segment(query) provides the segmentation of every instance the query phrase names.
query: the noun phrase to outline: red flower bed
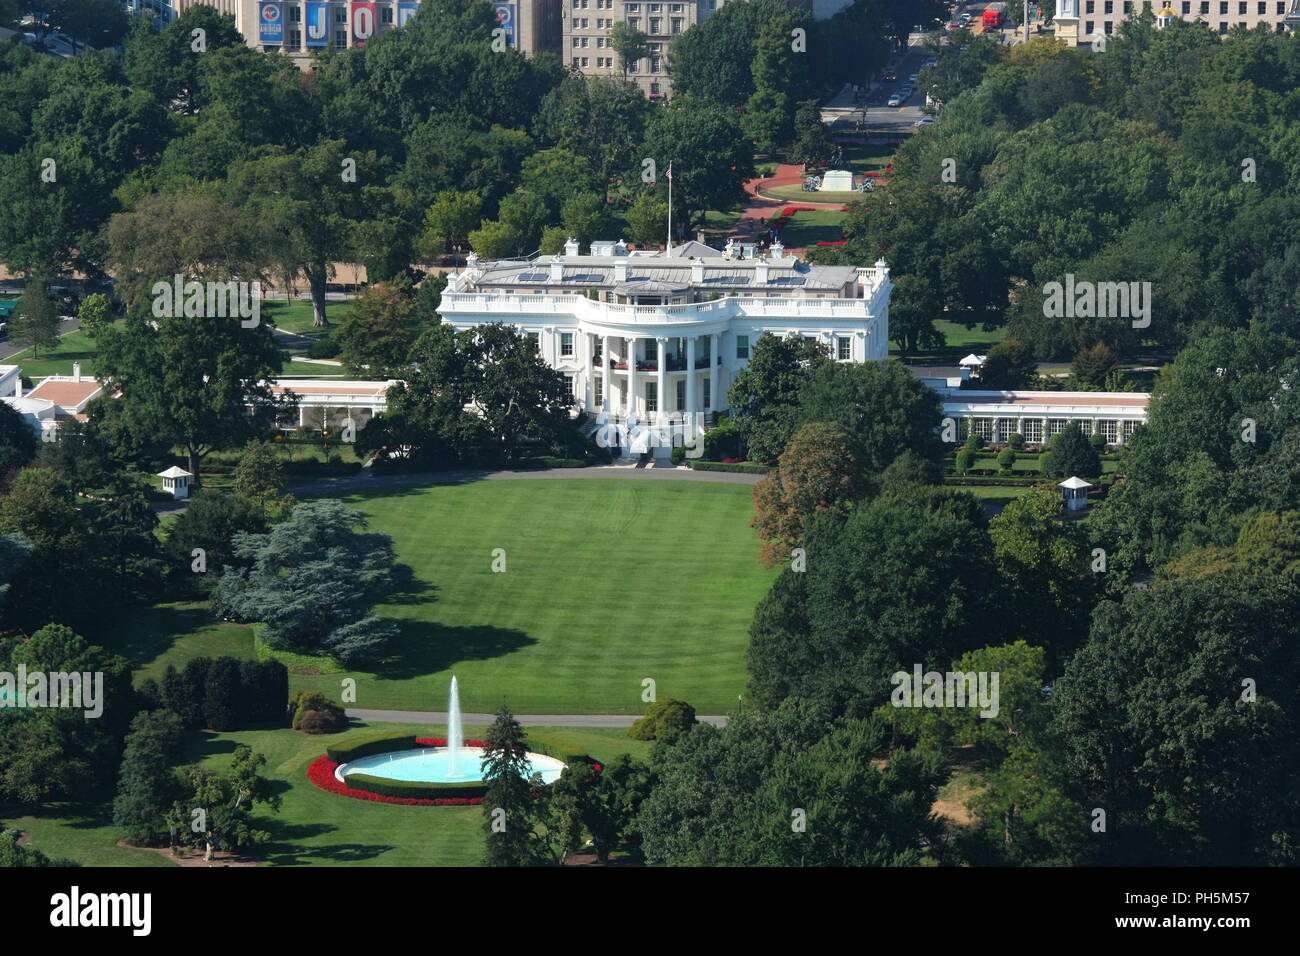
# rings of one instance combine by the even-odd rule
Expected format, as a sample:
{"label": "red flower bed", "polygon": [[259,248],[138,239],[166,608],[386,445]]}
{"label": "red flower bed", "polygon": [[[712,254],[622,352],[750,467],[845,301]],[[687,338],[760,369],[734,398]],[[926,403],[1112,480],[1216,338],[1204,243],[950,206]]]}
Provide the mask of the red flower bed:
{"label": "red flower bed", "polygon": [[845,240],[840,240],[836,241],[818,241],[816,246],[837,246],[845,244]]}
{"label": "red flower bed", "polygon": [[[389,797],[347,787],[335,778],[335,771],[339,765],[323,754],[309,766],[307,774],[309,781],[324,790],[343,796],[375,802],[413,806],[455,806],[478,805],[482,804],[482,797],[422,799]],[[417,738],[417,743],[424,746],[446,746],[446,738]],[[467,740],[465,746],[484,748],[484,742],[477,740]]]}
{"label": "red flower bed", "polygon": [[781,214],[781,218],[789,219],[799,212],[811,212],[816,211],[814,207],[792,206],[783,207]]}
{"label": "red flower bed", "polygon": [[724,463],[743,463],[745,459],[741,458],[726,458],[721,460],[723,464]]}

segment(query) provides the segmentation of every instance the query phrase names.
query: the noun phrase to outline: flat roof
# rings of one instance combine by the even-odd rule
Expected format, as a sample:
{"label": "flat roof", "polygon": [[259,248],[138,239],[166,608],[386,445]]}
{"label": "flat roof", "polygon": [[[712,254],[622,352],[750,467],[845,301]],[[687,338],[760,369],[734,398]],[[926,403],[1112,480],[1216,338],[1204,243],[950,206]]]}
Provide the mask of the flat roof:
{"label": "flat roof", "polygon": [[988,391],[957,389],[946,389],[941,392],[944,403],[993,404],[1021,406],[1076,405],[1103,407],[1148,407],[1151,395],[1147,393],[1068,392],[1044,391]]}
{"label": "flat roof", "polygon": [[92,378],[79,381],[64,379],[47,378],[29,392],[26,397],[52,400],[60,408],[79,410],[83,405],[102,391],[100,383]]}

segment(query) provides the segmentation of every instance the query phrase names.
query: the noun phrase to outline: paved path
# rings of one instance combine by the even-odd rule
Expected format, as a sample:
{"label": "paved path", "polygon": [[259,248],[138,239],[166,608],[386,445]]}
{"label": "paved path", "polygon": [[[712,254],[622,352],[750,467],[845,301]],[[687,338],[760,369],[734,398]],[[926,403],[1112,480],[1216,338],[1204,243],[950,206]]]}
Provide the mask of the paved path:
{"label": "paved path", "polygon": [[656,480],[673,480],[752,485],[761,479],[762,475],[727,472],[697,471],[683,467],[653,467],[639,468],[633,464],[592,466],[587,468],[510,471],[466,471],[378,475],[364,474],[358,477],[338,479],[319,479],[291,484],[289,489],[296,494],[314,494],[446,484],[460,484],[483,480],[633,479]]}
{"label": "paved path", "polygon": [[[524,727],[566,727],[615,728],[630,727],[641,715],[614,715],[608,714],[586,715],[540,715],[516,714],[516,718]],[[346,709],[347,716],[366,721],[382,721],[398,723],[437,724],[447,724],[447,712],[434,712],[358,709]],[[496,715],[483,713],[461,713],[462,724],[489,726],[494,722]],[[726,716],[710,715],[699,715],[696,720],[719,727],[725,726],[727,720]]]}
{"label": "paved path", "polygon": [[[12,334],[8,339],[0,343],[0,360],[7,360],[20,353],[31,350],[30,345],[17,342]],[[80,326],[79,318],[66,316],[61,318],[57,333],[60,338],[78,330]]]}

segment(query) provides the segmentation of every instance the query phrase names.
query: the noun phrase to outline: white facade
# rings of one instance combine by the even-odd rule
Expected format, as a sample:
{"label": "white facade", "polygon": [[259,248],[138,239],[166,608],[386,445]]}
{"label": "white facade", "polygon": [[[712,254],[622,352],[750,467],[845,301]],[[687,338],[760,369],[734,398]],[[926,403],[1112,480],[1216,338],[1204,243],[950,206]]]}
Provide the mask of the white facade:
{"label": "white facade", "polygon": [[940,388],[944,415],[959,425],[958,434],[963,441],[972,429],[988,442],[1006,442],[1012,433],[1019,432],[1028,444],[1042,444],[1072,421],[1078,423],[1085,435],[1101,432],[1109,445],[1125,444],[1137,428],[1146,422],[1150,395],[1145,393],[1021,391],[1014,392],[986,391]]}
{"label": "white facade", "polygon": [[807,336],[827,345],[834,360],[849,362],[886,359],[888,350],[889,269],[882,259],[872,267],[814,266],[783,256],[779,244],[770,258],[745,257],[737,247],[728,255],[694,242],[663,252],[630,252],[620,243],[594,243],[595,254],[579,255],[577,243],[569,242],[564,256],[480,263],[473,255],[465,272],[450,277],[438,311],[458,331],[484,323],[505,322],[534,337],[544,360],[569,378],[577,406],[595,419],[669,423],[711,422],[711,414],[727,409],[727,390],[762,333]]}

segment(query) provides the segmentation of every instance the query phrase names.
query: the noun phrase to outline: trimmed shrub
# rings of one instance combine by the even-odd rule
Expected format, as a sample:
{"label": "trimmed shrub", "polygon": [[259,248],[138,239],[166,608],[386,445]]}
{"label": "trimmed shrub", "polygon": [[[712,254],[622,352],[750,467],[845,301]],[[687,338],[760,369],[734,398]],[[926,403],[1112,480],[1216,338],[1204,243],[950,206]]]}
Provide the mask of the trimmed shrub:
{"label": "trimmed shrub", "polygon": [[997,462],[1001,470],[1005,473],[1011,472],[1016,459],[1016,454],[1014,450],[1010,448],[1006,448],[997,454]]}
{"label": "trimmed shrub", "polygon": [[314,339],[307,351],[307,357],[315,359],[334,359],[341,353],[341,345],[333,340],[329,335]]}
{"label": "trimmed shrub", "polygon": [[1049,452],[1045,452],[1039,456],[1039,461],[1040,471],[1045,475],[1049,475],[1053,473],[1053,455]]}
{"label": "trimmed shrub", "polygon": [[1009,436],[1008,441],[1010,448],[1018,452],[1023,449],[1025,442],[1024,436],[1018,432],[1014,432]]}
{"label": "trimmed shrub", "polygon": [[303,733],[312,734],[336,733],[347,729],[350,724],[342,708],[337,707],[324,710],[310,710],[303,713],[299,728]]}
{"label": "trimmed shrub", "polygon": [[667,698],[653,702],[648,708],[645,715],[637,720],[629,730],[629,736],[638,740],[647,740],[670,739],[690,729],[696,722],[694,708],[686,702],[675,698]]}
{"label": "trimmed shrub", "polygon": [[691,468],[695,470],[756,474],[765,474],[773,470],[773,466],[751,463],[727,463],[707,461],[698,460],[688,460]]}
{"label": "trimmed shrub", "polygon": [[683,446],[676,446],[671,449],[670,456],[671,463],[675,466],[682,464],[686,459],[686,448]]}
{"label": "trimmed shrub", "polygon": [[975,456],[973,451],[967,448],[957,454],[955,460],[955,469],[958,474],[964,474],[972,468],[974,462]]}
{"label": "trimmed shrub", "polygon": [[1106,443],[1104,435],[1099,431],[1092,433],[1089,437],[1089,442],[1092,447],[1099,452],[1105,447]]}
{"label": "trimmed shrub", "polygon": [[976,451],[982,448],[984,444],[983,440],[972,427],[964,444],[964,448],[969,451]]}
{"label": "trimmed shrub", "polygon": [[370,755],[391,751],[414,750],[417,746],[416,735],[384,735],[360,739],[346,746],[328,747],[326,751],[329,758],[337,763],[342,764]]}
{"label": "trimmed shrub", "polygon": [[344,778],[348,788],[376,794],[381,796],[414,799],[465,798],[482,798],[490,785],[486,782],[480,781],[457,783],[437,783],[397,781],[373,777],[368,775],[350,773]]}
{"label": "trimmed shrub", "polygon": [[[326,697],[322,692],[301,690],[294,695],[290,703],[292,729],[303,730],[310,733],[329,732],[321,728],[333,726],[344,730],[348,724],[344,708]],[[304,724],[310,714],[321,715],[312,720],[312,725],[318,729],[308,731]]]}

